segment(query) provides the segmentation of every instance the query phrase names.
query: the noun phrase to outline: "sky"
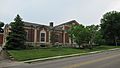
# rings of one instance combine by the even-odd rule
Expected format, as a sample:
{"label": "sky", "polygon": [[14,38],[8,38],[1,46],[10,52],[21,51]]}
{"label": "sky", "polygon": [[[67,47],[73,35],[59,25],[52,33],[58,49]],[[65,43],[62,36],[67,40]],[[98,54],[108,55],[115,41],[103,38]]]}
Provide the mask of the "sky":
{"label": "sky", "polygon": [[0,21],[4,22],[5,24],[9,23],[8,24],[13,21],[17,14],[19,14],[23,20],[24,21],[35,23],[47,25],[49,25],[49,22],[54,22],[54,25],[58,25],[72,20],[75,20],[81,24],[85,25],[100,24],[100,20],[105,13],[111,11],[115,10],[116,11],[120,11],[120,0],[0,0]]}

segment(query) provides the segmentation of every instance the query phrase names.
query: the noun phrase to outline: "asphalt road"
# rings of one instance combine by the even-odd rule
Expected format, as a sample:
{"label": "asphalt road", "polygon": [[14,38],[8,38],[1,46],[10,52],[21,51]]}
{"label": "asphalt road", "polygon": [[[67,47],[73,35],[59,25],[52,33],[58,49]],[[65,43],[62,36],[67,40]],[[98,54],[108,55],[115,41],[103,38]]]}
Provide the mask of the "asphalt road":
{"label": "asphalt road", "polygon": [[37,62],[29,64],[25,64],[9,67],[6,68],[120,68],[120,50],[115,50],[117,51],[112,51],[106,52],[95,54],[81,56],[66,58],[54,60],[52,60],[41,62]]}

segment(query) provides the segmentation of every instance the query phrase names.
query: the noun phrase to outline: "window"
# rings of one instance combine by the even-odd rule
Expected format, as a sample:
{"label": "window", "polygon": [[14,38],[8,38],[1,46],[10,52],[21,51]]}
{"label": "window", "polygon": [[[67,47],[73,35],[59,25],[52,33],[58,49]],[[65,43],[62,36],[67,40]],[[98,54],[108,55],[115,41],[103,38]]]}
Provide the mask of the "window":
{"label": "window", "polygon": [[45,42],[45,33],[41,33],[41,42]]}
{"label": "window", "polygon": [[40,31],[40,42],[42,43],[46,43],[46,31],[44,29]]}
{"label": "window", "polygon": [[55,35],[55,42],[60,42],[58,41],[59,39],[59,35],[57,35],[59,34]]}

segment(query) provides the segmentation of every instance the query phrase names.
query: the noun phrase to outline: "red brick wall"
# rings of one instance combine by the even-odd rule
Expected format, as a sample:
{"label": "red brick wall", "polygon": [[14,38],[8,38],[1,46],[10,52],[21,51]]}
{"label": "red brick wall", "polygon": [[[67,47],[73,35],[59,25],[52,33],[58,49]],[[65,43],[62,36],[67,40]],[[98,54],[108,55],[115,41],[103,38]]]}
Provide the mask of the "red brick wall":
{"label": "red brick wall", "polygon": [[55,38],[55,41],[61,43],[63,43],[63,32],[61,31],[56,31],[55,34],[56,35],[59,37]]}
{"label": "red brick wall", "polygon": [[3,34],[0,34],[0,44],[3,44]]}
{"label": "red brick wall", "polygon": [[68,33],[65,33],[65,43],[69,43],[69,37]]}
{"label": "red brick wall", "polygon": [[63,43],[63,33],[59,33],[59,43]]}
{"label": "red brick wall", "polygon": [[49,31],[46,30],[46,42],[49,42]]}
{"label": "red brick wall", "polygon": [[[65,33],[65,43],[69,43],[69,37],[68,33]],[[70,26],[66,25],[64,27],[65,31],[66,30],[70,29]]]}
{"label": "red brick wall", "polygon": [[28,36],[27,41],[30,42],[34,42],[34,31],[35,33],[34,29],[27,29],[28,34],[26,35],[28,35],[27,38]]}
{"label": "red brick wall", "polygon": [[[44,28],[40,28],[42,29],[37,30],[37,42],[40,42],[40,31]],[[44,29],[46,32],[46,42],[49,42],[49,31],[46,30],[48,29]]]}
{"label": "red brick wall", "polygon": [[65,25],[64,28],[66,30],[67,30],[71,27]]}
{"label": "red brick wall", "polygon": [[42,30],[37,30],[37,42],[40,42],[40,31]]}

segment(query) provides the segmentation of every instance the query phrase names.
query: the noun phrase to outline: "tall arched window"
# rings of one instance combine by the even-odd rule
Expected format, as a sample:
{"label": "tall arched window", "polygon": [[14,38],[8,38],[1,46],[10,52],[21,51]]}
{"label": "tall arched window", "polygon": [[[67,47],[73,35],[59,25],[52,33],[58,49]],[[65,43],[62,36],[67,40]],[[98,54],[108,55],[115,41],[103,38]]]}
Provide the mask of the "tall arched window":
{"label": "tall arched window", "polygon": [[46,31],[45,30],[41,30],[40,33],[40,42],[42,43],[46,43]]}

